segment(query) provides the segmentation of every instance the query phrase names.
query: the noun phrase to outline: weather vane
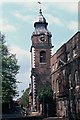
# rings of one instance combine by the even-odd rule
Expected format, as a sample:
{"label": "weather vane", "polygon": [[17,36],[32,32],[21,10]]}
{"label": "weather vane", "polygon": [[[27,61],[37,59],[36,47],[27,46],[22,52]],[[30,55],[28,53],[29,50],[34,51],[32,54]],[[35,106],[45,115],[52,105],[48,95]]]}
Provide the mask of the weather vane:
{"label": "weather vane", "polygon": [[40,9],[40,14],[42,14],[42,3],[40,1],[38,2]]}

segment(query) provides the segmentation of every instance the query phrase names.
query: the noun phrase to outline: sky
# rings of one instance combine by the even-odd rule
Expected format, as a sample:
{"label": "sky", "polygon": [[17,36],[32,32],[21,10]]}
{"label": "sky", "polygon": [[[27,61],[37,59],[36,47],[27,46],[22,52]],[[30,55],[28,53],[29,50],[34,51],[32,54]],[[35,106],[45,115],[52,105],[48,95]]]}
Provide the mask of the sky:
{"label": "sky", "polygon": [[[29,87],[31,70],[31,56],[30,52],[31,42],[31,37],[32,33],[34,30],[34,23],[37,19],[39,14],[39,7],[40,7],[38,3],[39,0],[0,0],[0,30],[5,36],[6,43],[11,53],[16,54],[16,57],[20,66],[19,74],[16,77],[16,79],[22,83],[16,85],[18,85],[17,91],[18,89],[19,93],[19,98],[22,94],[22,91]],[[54,45],[52,52],[53,55],[59,47],[70,39],[78,30],[78,0],[51,0],[40,0],[42,3],[42,9],[43,15],[48,23],[48,29],[52,34],[52,45]]]}

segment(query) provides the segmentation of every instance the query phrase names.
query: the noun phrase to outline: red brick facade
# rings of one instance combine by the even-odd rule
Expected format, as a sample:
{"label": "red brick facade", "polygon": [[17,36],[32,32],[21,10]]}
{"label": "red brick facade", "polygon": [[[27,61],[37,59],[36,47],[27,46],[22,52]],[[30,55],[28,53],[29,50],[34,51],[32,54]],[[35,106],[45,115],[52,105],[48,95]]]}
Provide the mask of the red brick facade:
{"label": "red brick facade", "polygon": [[56,115],[59,116],[64,117],[62,116],[68,117],[72,118],[70,119],[80,118],[80,32],[78,32],[66,43],[61,46],[51,58],[51,48],[53,47],[51,43],[51,37],[52,37],[51,33],[47,30],[47,26],[48,24],[46,21],[46,20],[42,14],[41,9],[40,10],[40,14],[37,21],[34,23],[34,27],[35,29],[31,36],[32,44],[30,52],[31,52],[31,85],[32,99],[31,104],[32,102],[32,109],[35,109],[35,112],[38,108],[39,104],[37,106],[38,101],[38,97],[37,94],[40,88],[45,85],[50,87],[52,82],[53,97],[56,101]]}
{"label": "red brick facade", "polygon": [[56,105],[57,116],[64,116],[68,117],[70,113],[71,118],[75,118],[75,117],[79,118],[80,116],[79,117],[80,109],[80,32],[77,32],[70,40],[58,49],[56,53],[52,56],[51,61],[51,72],[52,84],[52,88],[54,93],[56,97],[57,107]]}

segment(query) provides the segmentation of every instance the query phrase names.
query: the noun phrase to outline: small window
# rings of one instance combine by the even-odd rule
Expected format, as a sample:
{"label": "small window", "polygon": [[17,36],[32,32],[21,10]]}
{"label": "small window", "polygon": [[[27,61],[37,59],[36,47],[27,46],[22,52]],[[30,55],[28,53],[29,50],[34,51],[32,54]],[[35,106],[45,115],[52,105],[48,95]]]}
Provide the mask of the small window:
{"label": "small window", "polygon": [[55,68],[57,69],[58,65],[57,61],[55,64]]}
{"label": "small window", "polygon": [[70,53],[68,53],[67,56],[67,61],[71,60],[70,59]]}
{"label": "small window", "polygon": [[65,70],[63,70],[63,74],[65,77]]}
{"label": "small window", "polygon": [[73,57],[76,57],[77,56],[76,51],[76,49],[73,49]]}
{"label": "small window", "polygon": [[53,63],[52,68],[52,73],[55,69],[55,67]]}
{"label": "small window", "polygon": [[40,54],[40,63],[45,63],[46,61],[46,52],[45,51],[41,51]]}

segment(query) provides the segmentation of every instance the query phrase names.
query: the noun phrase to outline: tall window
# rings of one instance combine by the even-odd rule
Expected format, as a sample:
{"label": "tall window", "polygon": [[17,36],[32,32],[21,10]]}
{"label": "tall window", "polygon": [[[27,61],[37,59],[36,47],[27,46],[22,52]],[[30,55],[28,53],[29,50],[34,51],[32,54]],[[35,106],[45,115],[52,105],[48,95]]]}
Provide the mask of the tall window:
{"label": "tall window", "polygon": [[41,51],[40,54],[40,63],[45,63],[46,61],[46,52],[45,51]]}
{"label": "tall window", "polygon": [[77,87],[78,81],[78,71],[76,71],[75,74],[75,83]]}
{"label": "tall window", "polygon": [[79,80],[78,71],[75,71],[75,83],[77,89],[79,86]]}
{"label": "tall window", "polygon": [[71,90],[72,88],[72,84],[71,73],[69,76],[69,86]]}
{"label": "tall window", "polygon": [[52,68],[52,72],[54,72],[55,68],[53,63]]}
{"label": "tall window", "polygon": [[59,82],[57,78],[56,83],[57,94],[59,94]]}

